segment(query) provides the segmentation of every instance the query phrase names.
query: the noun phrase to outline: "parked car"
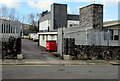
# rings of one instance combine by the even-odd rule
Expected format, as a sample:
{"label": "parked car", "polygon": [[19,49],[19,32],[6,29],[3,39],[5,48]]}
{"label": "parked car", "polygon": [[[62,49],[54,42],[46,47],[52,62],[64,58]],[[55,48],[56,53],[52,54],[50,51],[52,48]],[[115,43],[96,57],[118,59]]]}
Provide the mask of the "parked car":
{"label": "parked car", "polygon": [[38,34],[37,33],[33,35],[33,41],[38,41]]}
{"label": "parked car", "polygon": [[29,39],[32,40],[34,35],[37,33],[29,33]]}

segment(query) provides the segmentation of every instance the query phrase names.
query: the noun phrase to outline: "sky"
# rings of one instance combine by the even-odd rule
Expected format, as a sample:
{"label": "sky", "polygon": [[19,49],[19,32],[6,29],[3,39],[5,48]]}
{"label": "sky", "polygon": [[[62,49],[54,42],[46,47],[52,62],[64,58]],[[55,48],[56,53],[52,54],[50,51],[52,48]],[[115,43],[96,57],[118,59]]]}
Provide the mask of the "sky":
{"label": "sky", "polygon": [[118,20],[118,4],[119,0],[0,0],[0,9],[2,6],[6,6],[10,8],[15,8],[17,12],[21,15],[24,15],[25,16],[30,13],[41,13],[41,12],[46,10],[50,10],[50,6],[52,3],[56,3],[67,4],[68,6],[68,14],[79,14],[79,8],[89,5],[93,3],[99,4],[103,4],[104,6],[104,21],[107,21]]}

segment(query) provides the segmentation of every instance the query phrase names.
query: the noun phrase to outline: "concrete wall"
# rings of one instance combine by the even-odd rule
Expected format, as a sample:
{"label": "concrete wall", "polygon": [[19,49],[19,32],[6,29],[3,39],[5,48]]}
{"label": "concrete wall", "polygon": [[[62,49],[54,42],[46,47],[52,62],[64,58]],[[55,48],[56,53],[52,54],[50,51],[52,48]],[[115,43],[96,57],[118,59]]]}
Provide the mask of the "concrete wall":
{"label": "concrete wall", "polygon": [[103,25],[103,5],[99,4],[93,4],[89,5],[85,7],[80,8],[80,26],[83,27],[91,27],[92,26],[94,28],[98,29],[102,29]]}
{"label": "concrete wall", "polygon": [[118,31],[119,39],[120,42],[120,28]]}
{"label": "concrete wall", "polygon": [[63,54],[63,32],[62,28],[59,28],[58,30],[58,34],[57,47],[57,51],[60,56],[64,55]]}
{"label": "concrete wall", "polygon": [[57,4],[55,3],[51,5],[51,25],[50,30],[56,29],[62,27],[67,27],[67,5],[65,4]]}

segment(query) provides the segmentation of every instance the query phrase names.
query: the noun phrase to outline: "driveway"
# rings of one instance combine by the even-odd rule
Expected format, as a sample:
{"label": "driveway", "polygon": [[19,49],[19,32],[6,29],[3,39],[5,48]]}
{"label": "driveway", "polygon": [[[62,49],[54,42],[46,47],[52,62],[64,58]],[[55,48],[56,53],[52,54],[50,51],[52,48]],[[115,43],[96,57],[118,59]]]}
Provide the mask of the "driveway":
{"label": "driveway", "polygon": [[38,46],[38,43],[36,42],[31,41],[33,40],[23,39],[22,40],[22,54],[23,54],[25,59],[35,59],[39,60],[37,59],[45,61],[49,59],[50,60],[61,60],[61,59],[52,55],[48,52],[46,52],[44,47]]}

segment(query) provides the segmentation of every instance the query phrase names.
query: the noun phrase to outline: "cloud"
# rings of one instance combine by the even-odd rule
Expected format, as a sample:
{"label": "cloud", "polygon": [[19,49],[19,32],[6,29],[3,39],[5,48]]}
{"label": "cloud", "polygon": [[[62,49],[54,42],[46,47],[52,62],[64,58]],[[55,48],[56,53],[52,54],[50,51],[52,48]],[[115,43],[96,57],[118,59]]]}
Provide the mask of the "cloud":
{"label": "cloud", "polygon": [[51,0],[47,0],[43,1],[40,1],[36,2],[32,1],[28,1],[28,5],[35,8],[45,10],[50,10],[50,5],[54,2]]}
{"label": "cloud", "polygon": [[0,4],[3,4],[7,6],[8,7],[12,7],[16,8],[20,7],[20,4],[18,3],[23,2],[27,2],[29,6],[39,9],[45,10],[44,9],[50,10],[48,9],[50,9],[50,5],[53,3],[69,2],[83,2],[90,3],[94,3],[94,2],[95,1],[95,3],[99,3],[104,4],[106,6],[114,5],[118,4],[119,0],[5,0],[0,0]]}
{"label": "cloud", "polygon": [[111,21],[113,21],[113,19],[106,19],[108,20],[104,20],[104,22]]}
{"label": "cloud", "polygon": [[68,14],[72,14],[73,13],[71,8],[69,6],[67,9]]}
{"label": "cloud", "polygon": [[[16,0],[0,0],[0,4],[6,5],[8,7],[12,8],[16,8],[20,7],[19,2],[16,2]],[[18,0],[18,1],[19,1],[20,0]]]}

